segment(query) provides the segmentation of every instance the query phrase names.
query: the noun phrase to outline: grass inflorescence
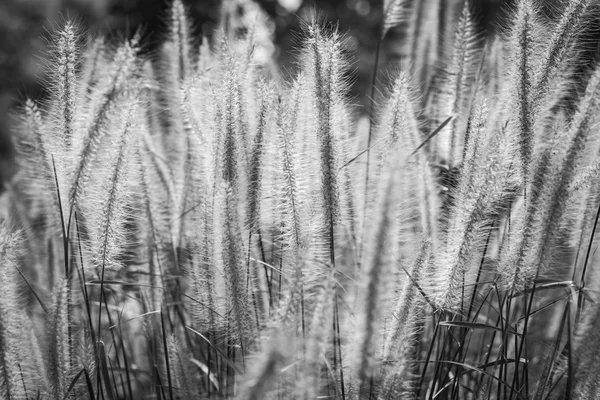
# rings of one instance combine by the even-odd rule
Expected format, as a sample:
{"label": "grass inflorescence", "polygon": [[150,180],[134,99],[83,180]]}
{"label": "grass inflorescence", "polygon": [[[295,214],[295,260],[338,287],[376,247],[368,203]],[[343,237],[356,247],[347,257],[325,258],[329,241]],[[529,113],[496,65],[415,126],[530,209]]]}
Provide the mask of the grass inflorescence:
{"label": "grass inflorescence", "polygon": [[250,1],[224,2],[219,29],[212,38],[194,39],[183,1],[173,0],[165,41],[153,57],[145,56],[140,35],[117,45],[103,39],[87,40],[72,21],[56,29],[47,58],[47,99],[25,99],[15,112],[18,171],[0,202],[0,393],[2,399],[181,399],[224,398],[255,399],[591,399],[599,396],[598,271],[595,255],[600,207],[599,123],[600,67],[573,65],[587,47],[587,22],[599,17],[597,1],[568,1],[551,20],[535,0],[517,0],[504,27],[493,36],[480,31],[469,1],[383,1],[379,48],[391,30],[405,30],[406,60],[389,70],[389,83],[381,83],[376,59],[368,127],[361,123],[350,96],[351,60],[343,34],[313,17],[303,22],[297,69],[286,78],[273,68],[270,26],[258,6]]}

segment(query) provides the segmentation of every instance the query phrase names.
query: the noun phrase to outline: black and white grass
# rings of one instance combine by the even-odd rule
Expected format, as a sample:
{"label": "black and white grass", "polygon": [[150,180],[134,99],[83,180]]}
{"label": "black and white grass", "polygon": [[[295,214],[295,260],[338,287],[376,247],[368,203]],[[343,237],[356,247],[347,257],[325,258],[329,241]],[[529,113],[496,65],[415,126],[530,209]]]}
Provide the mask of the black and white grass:
{"label": "black and white grass", "polygon": [[553,20],[544,15],[539,0],[518,0],[497,36],[480,33],[469,1],[383,1],[380,43],[391,29],[404,29],[408,59],[400,68],[388,65],[389,85],[378,94],[373,84],[371,124],[363,130],[349,95],[352,62],[342,34],[314,18],[304,21],[296,74],[284,79],[268,56],[273,47],[266,18],[252,1],[232,0],[224,3],[220,28],[211,40],[193,37],[182,0],[173,0],[165,42],[153,58],[141,55],[139,36],[115,46],[99,38],[89,41],[73,22],[65,22],[55,31],[48,57],[47,100],[25,99],[15,113],[20,122],[14,135],[20,169],[2,200],[0,247],[0,397],[6,399],[192,399],[199,398],[280,399],[587,399],[600,398],[600,343],[597,300],[600,281],[595,232],[600,211],[600,67],[573,63],[589,45],[588,25],[600,15],[596,0],[566,0]]}

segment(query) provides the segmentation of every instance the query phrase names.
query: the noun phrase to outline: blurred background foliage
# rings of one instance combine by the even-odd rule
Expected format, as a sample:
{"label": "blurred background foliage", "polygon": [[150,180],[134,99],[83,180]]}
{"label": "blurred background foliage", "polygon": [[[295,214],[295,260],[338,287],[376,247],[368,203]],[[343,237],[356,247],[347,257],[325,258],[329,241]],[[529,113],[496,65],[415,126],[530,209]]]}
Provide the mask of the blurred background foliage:
{"label": "blurred background foliage", "polygon": [[[156,50],[166,26],[168,0],[0,0],[0,97],[0,183],[10,175],[10,147],[8,110],[26,96],[37,97],[43,94],[43,73],[39,64],[48,43],[43,39],[57,22],[70,18],[77,18],[85,30],[94,36],[106,34],[111,40],[118,41],[130,36],[140,29],[144,36],[144,47],[148,54]],[[284,75],[294,71],[294,47],[299,41],[301,20],[306,18],[311,11],[316,9],[323,20],[336,25],[346,36],[349,49],[353,54],[352,93],[359,108],[366,114],[370,86],[380,26],[382,0],[255,0],[270,17],[275,47],[274,57]],[[189,8],[197,37],[210,37],[217,26],[221,8],[221,0],[184,0]],[[484,32],[494,30],[507,7],[507,0],[476,0],[471,2]],[[388,34],[382,48],[381,61],[382,71],[402,59],[401,30]],[[460,7],[461,0],[438,0],[454,2]],[[552,1],[546,1],[551,14]],[[382,74],[378,81],[385,81],[386,74]],[[241,0],[225,0],[233,3]]]}

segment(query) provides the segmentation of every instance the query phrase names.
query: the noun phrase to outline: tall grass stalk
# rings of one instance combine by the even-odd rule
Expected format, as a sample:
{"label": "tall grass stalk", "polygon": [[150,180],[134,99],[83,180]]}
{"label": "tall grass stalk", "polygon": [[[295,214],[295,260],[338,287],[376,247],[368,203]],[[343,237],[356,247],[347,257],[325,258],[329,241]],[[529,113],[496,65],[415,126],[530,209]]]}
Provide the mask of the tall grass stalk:
{"label": "tall grass stalk", "polygon": [[[57,27],[48,56],[47,99],[27,99],[14,111],[18,170],[0,204],[0,398],[128,399],[166,398],[313,399],[533,399],[593,398],[599,390],[594,372],[598,365],[596,231],[599,213],[598,66],[571,66],[568,60],[585,48],[586,23],[598,17],[597,3],[586,0],[569,1],[551,20],[534,0],[518,0],[498,33],[481,32],[471,1],[384,1],[367,126],[350,98],[351,55],[335,25],[322,25],[313,17],[303,24],[297,68],[286,77],[274,67],[273,33],[258,5],[249,0],[224,1],[218,33],[195,41],[186,1],[172,1],[163,45],[153,54],[144,54],[142,33],[116,46],[107,38],[87,38],[72,21]],[[393,31],[402,31],[401,65],[383,65],[382,40]],[[385,68],[389,81],[378,79]]]}

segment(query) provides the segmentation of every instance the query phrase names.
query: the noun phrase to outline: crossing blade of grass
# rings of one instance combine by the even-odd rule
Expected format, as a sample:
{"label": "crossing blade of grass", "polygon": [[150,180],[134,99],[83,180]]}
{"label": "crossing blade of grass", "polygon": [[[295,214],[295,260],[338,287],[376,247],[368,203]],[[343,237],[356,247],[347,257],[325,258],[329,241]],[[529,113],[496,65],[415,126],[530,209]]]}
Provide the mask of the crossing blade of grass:
{"label": "crossing blade of grass", "polygon": [[113,392],[114,385],[111,382],[106,357],[107,357],[104,342],[102,341],[98,341],[97,346],[97,358],[99,362],[97,367],[100,371],[100,373],[104,382],[104,386],[106,390],[106,394],[109,400],[114,400],[117,398]]}
{"label": "crossing blade of grass", "polygon": [[64,264],[65,272],[65,276],[68,276],[69,268],[69,241],[68,232],[66,231],[64,215],[59,184],[54,157],[52,155],[52,162],[54,179],[56,194],[58,202],[62,233],[63,244],[63,248],[65,260],[65,266]]}
{"label": "crossing blade of grass", "polygon": [[383,142],[383,140],[379,140],[371,146],[363,150],[362,151],[352,158],[339,168],[338,172],[342,171],[345,168],[351,164],[359,158],[366,152],[377,146],[379,144]]}
{"label": "crossing blade of grass", "polygon": [[436,304],[433,302],[422,288],[420,284],[415,280],[407,269],[402,265],[400,265],[400,266],[406,275],[410,279],[412,283],[418,290],[422,296],[432,309],[436,311],[440,311]]}
{"label": "crossing blade of grass", "polygon": [[165,362],[167,377],[169,396],[170,400],[174,400],[173,393],[173,386],[171,378],[171,371],[169,359],[169,350],[167,345],[166,332],[164,320],[164,313],[161,307],[160,319],[161,317],[162,342],[163,340],[163,350],[165,354]]}
{"label": "crossing blade of grass", "polygon": [[[514,363],[518,360],[512,359],[503,359],[501,360],[495,360],[492,362],[481,365],[475,368],[483,370],[491,366],[494,366]],[[435,399],[440,396],[443,391],[447,389],[454,381],[454,380],[447,383],[435,393],[431,398]],[[528,360],[519,360],[519,362],[526,363]],[[466,371],[461,373],[461,375],[465,375],[469,372]],[[457,380],[460,376],[456,377]],[[460,386],[467,388],[463,385]],[[462,365],[463,363],[459,363]]]}
{"label": "crossing blade of grass", "polygon": [[[544,384],[538,384],[534,395],[534,399],[542,399],[546,392],[549,396],[554,389],[554,386],[559,382],[555,380],[552,381],[553,374],[555,373],[554,368],[559,360],[564,359],[565,353],[571,351],[570,344],[570,338],[567,339],[567,344],[563,347],[562,351],[559,351],[563,337],[565,324],[568,324],[569,312],[570,307],[568,301],[563,311],[559,328],[552,347],[552,351],[550,356],[539,380]],[[546,391],[546,388],[551,382],[553,386],[550,391]]]}
{"label": "crossing blade of grass", "polygon": [[[583,289],[585,286],[585,278],[592,249],[596,231],[600,217],[600,203],[595,216],[593,227],[591,231],[590,237],[587,248],[586,255],[584,262],[582,271],[580,277],[580,285]],[[583,295],[583,291],[580,291],[580,293],[577,304],[578,308],[576,318],[576,324],[579,322],[583,308],[584,302]]]}
{"label": "crossing blade of grass", "polygon": [[126,347],[123,342],[123,337],[124,337],[122,329],[121,331],[121,326],[119,322],[118,328],[119,326],[119,335],[121,339],[122,343],[121,348],[122,350],[123,360],[125,368],[125,373],[127,381],[127,386],[129,393],[130,400],[134,398],[133,393],[132,383],[132,379],[130,371],[130,366],[126,349]]}
{"label": "crossing blade of grass", "polygon": [[483,252],[481,257],[478,271],[477,276],[475,280],[475,284],[473,288],[473,291],[469,305],[469,308],[467,314],[467,320],[471,320],[471,315],[478,292],[478,288],[480,283],[481,275],[483,271],[485,259],[488,249],[493,231],[494,226],[496,223],[495,221],[490,228],[488,232],[486,241]]}
{"label": "crossing blade of grass", "polygon": [[[570,293],[558,298],[557,298],[546,304],[536,309],[532,310],[531,315],[535,315],[538,313],[548,309],[549,308],[563,301],[563,300],[567,300],[573,296],[573,295],[574,294]],[[516,322],[516,324],[523,322],[526,318],[525,316],[521,316]]]}
{"label": "crossing blade of grass", "polygon": [[207,378],[210,383],[214,386],[217,391],[219,390],[219,383],[214,373],[211,372],[207,365],[193,358],[189,360],[191,362],[197,366],[203,373],[207,375]]}
{"label": "crossing blade of grass", "polygon": [[243,372],[234,362],[230,361],[228,357],[217,347],[205,336],[203,335],[199,332],[187,326],[185,328],[201,338],[203,340],[221,356],[223,361],[231,367],[236,374],[242,374]]}
{"label": "crossing blade of grass", "polygon": [[33,295],[42,308],[45,314],[48,314],[49,311],[29,281],[25,275],[24,275],[19,267],[15,265],[15,268],[23,280],[26,284],[30,291]]}
{"label": "crossing blade of grass", "polygon": [[520,291],[515,292],[512,297],[516,298],[522,296],[537,292],[559,288],[563,288],[571,290],[575,290],[580,291],[580,286],[576,282],[572,281],[563,281],[557,282],[553,281],[548,283],[544,283],[537,280],[535,289],[530,288]]}
{"label": "crossing blade of grass", "polygon": [[156,388],[157,388],[157,395],[159,399],[159,400],[164,398],[165,399],[167,398],[165,394],[164,389],[158,368],[158,365],[154,364],[154,376],[156,380],[154,383]]}
{"label": "crossing blade of grass", "polygon": [[169,292],[173,292],[186,298],[208,309],[212,313],[220,317],[221,318],[225,319],[226,317],[211,309],[206,305],[200,301],[180,291],[172,289],[168,289],[164,287],[160,286],[130,282],[117,281],[113,280],[102,280],[104,281],[96,280],[92,280],[85,283],[88,285],[100,285],[104,286],[117,285],[130,286],[145,287],[159,289]]}
{"label": "crossing blade of grass", "polygon": [[441,313],[438,317],[438,322],[434,324],[434,331],[432,335],[424,364],[419,383],[418,383],[416,391],[416,398],[419,398],[420,393],[425,381],[427,369],[430,363],[436,341],[438,335],[441,319]]}
{"label": "crossing blade of grass", "polygon": [[77,242],[79,253],[79,259],[81,270],[77,270],[80,281],[82,293],[83,293],[86,310],[91,337],[93,343],[96,344],[96,333],[94,329],[91,311],[89,295],[87,288],[85,271],[82,246],[82,240],[80,232],[79,222],[78,218],[78,214],[76,212],[75,217],[75,227],[77,234]]}
{"label": "crossing blade of grass", "polygon": [[142,318],[149,315],[157,314],[161,312],[160,310],[156,310],[152,311],[149,311],[144,313],[128,319],[124,321],[120,321],[120,320],[115,324],[109,326],[109,329],[119,328],[120,329],[122,324]]}
{"label": "crossing blade of grass", "polygon": [[[120,343],[117,339],[117,336],[114,330],[110,329],[109,330],[111,337],[112,343],[115,347],[116,361],[116,367],[120,372],[123,368],[128,373],[127,357],[125,353],[125,346],[122,339],[123,338],[122,334],[120,337],[121,339]],[[109,326],[113,326],[113,320],[107,304],[105,303],[106,308],[106,312],[109,324]],[[118,354],[119,354],[119,347],[124,355],[124,368],[121,365]],[[113,375],[113,382],[117,382],[114,376],[114,371],[115,369],[112,365],[112,363],[109,358],[109,362],[111,362],[110,370]],[[123,375],[119,374],[121,381],[121,385],[124,390],[125,386],[122,381],[122,376]],[[119,313],[119,321],[122,315],[123,309]]]}
{"label": "crossing blade of grass", "polygon": [[508,329],[504,329],[496,326],[487,324],[464,321],[443,321],[439,323],[440,326],[444,326],[464,328],[475,330],[488,330],[500,332],[509,334],[521,337],[522,335],[516,331]]}
{"label": "crossing blade of grass", "polygon": [[89,373],[86,367],[83,370],[86,381],[86,385],[88,392],[89,396],[90,394],[90,399],[94,399],[93,384]]}
{"label": "crossing blade of grass", "polygon": [[411,154],[411,156],[415,154],[423,147],[434,137],[447,125],[455,118],[454,116],[450,116],[445,120],[430,134],[428,136]]}
{"label": "crossing blade of grass", "polygon": [[[95,397],[93,390],[93,386],[88,372],[85,367],[78,372],[72,380],[64,396],[63,395],[63,400],[67,400],[70,396],[70,395],[81,376],[84,375],[90,399],[94,399]],[[39,391],[38,393],[38,399],[39,397]]]}
{"label": "crossing blade of grass", "polygon": [[[462,368],[482,374],[494,380],[504,387],[510,390],[511,385],[501,379],[490,373],[478,367],[463,363],[453,361],[443,360],[434,360],[428,362],[454,365],[458,365]],[[526,400],[528,398],[517,392],[515,394],[518,399]]]}
{"label": "crossing blade of grass", "polygon": [[567,382],[566,386],[565,391],[566,400],[570,400],[573,392],[573,388],[575,376],[575,373],[573,361],[573,349],[572,320],[571,310],[573,303],[572,297],[570,297],[566,305],[567,317],[566,315],[567,335],[567,342],[566,346],[567,352]]}

